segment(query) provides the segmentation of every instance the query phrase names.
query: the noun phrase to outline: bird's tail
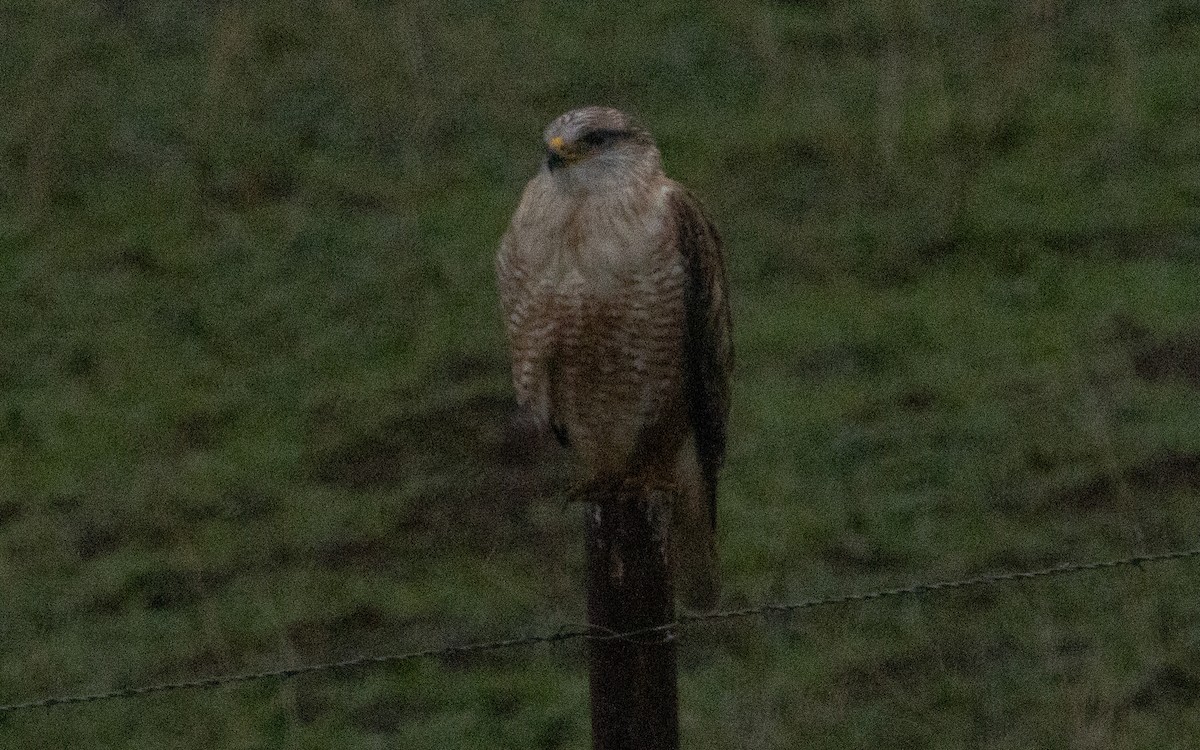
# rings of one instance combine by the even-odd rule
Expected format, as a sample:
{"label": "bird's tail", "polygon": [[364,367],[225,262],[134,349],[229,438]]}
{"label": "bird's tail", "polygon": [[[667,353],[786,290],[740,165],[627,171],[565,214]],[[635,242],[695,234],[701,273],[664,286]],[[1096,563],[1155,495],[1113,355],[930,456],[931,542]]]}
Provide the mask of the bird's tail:
{"label": "bird's tail", "polygon": [[682,450],[677,470],[679,490],[671,515],[671,552],[674,582],[678,599],[688,609],[694,612],[708,612],[716,608],[720,591],[720,582],[716,541],[714,487],[710,487],[700,469],[694,452],[690,448]]}

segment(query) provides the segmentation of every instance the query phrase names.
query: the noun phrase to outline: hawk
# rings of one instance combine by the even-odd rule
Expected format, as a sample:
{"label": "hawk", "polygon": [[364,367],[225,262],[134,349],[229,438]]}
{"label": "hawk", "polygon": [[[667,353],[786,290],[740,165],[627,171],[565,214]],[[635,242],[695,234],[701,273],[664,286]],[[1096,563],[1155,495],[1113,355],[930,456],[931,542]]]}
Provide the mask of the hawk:
{"label": "hawk", "polygon": [[530,180],[500,244],[496,267],[512,360],[512,375],[519,406],[535,423],[577,453],[589,478],[585,486],[621,486],[631,482],[671,490],[671,558],[678,590],[689,608],[712,609],[718,592],[715,534],[717,483],[725,451],[732,357],[731,326],[722,240],[704,208],[687,189],[665,176],[659,151],[651,135],[618,109],[590,106],[562,114],[545,128],[546,160],[537,175]]}

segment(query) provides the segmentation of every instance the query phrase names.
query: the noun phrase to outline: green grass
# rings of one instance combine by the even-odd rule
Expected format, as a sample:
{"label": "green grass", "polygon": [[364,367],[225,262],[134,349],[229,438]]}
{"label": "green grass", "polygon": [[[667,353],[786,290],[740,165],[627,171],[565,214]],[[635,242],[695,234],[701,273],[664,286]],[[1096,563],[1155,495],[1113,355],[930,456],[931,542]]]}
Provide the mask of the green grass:
{"label": "green grass", "polygon": [[[658,136],[669,171],[705,197],[729,241],[738,355],[732,435],[720,517],[725,604],[736,606],[1194,545],[1200,531],[1200,88],[1200,15],[1186,2],[861,3],[649,4],[302,3],[46,2],[0,10],[0,333],[0,702],[548,631],[583,619],[581,519],[559,505],[569,466],[552,448],[521,445],[505,428],[511,396],[491,264],[496,242],[537,159],[542,125],[569,107],[601,101],[635,110]],[[1193,562],[693,629],[680,641],[682,724],[687,747],[1165,748],[1189,746],[1200,732],[1200,615]],[[566,645],[11,715],[0,721],[2,747],[585,747],[589,738],[582,647]]]}

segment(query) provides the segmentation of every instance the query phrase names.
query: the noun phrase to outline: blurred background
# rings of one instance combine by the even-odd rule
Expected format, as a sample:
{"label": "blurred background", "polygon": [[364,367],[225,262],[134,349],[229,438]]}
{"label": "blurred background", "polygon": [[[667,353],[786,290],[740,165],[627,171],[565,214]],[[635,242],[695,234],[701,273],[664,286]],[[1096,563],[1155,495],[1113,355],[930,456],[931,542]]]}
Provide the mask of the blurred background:
{"label": "blurred background", "polygon": [[[0,535],[0,702],[548,631],[583,620],[581,515],[561,502],[570,466],[555,448],[528,445],[505,432],[512,396],[492,264],[497,241],[541,155],[541,127],[569,108],[597,102],[632,110],[658,138],[669,173],[703,196],[728,240],[739,363],[720,523],[726,607],[1195,545],[1200,530],[1200,7],[1189,0],[1065,0],[550,3],[284,1],[18,0],[0,7]],[[684,746],[699,748],[1157,748],[1190,746],[1200,734],[1200,570],[1188,562],[688,630],[680,644]],[[0,721],[2,747],[239,748],[580,748],[589,742],[583,646],[571,644],[12,715]]]}

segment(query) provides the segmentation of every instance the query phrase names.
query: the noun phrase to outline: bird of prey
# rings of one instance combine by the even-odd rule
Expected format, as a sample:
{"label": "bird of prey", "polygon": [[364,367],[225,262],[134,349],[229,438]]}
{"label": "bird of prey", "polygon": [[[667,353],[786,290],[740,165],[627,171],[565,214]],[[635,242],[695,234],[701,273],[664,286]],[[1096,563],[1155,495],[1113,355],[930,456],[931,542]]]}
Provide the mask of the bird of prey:
{"label": "bird of prey", "polygon": [[704,208],[687,189],[665,176],[659,151],[651,135],[622,111],[590,105],[561,115],[545,128],[546,162],[527,185],[499,249],[496,266],[512,359],[512,374],[519,407],[542,429],[553,433],[580,456],[591,486],[626,486],[631,482],[671,491],[670,550],[677,590],[687,607],[704,610],[715,606],[718,588],[715,534],[717,483],[725,452],[732,357],[731,326],[722,240]]}

